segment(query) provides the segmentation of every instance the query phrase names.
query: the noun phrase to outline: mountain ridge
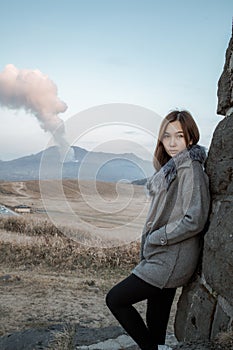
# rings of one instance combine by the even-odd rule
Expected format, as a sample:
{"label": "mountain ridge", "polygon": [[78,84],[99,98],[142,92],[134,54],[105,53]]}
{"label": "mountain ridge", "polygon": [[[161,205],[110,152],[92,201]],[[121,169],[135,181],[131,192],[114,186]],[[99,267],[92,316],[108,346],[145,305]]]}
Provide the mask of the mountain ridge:
{"label": "mountain ridge", "polygon": [[123,181],[130,182],[140,180],[151,175],[153,172],[152,162],[143,159],[132,153],[121,153],[93,152],[77,146],[72,146],[74,157],[73,161],[69,160],[61,163],[59,149],[57,146],[52,146],[35,154],[28,155],[8,161],[1,161],[0,166],[0,181],[25,181],[30,180],[63,178],[70,179],[74,178],[112,182]]}

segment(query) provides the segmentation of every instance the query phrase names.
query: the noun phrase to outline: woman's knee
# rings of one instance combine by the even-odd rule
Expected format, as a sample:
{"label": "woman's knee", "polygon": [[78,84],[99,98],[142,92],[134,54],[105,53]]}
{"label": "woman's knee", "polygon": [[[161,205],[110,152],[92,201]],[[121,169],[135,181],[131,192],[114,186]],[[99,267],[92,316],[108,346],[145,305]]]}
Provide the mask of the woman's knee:
{"label": "woman's knee", "polygon": [[131,303],[132,290],[136,289],[135,288],[135,284],[134,281],[136,277],[137,276],[131,275],[125,279],[117,284],[110,290],[106,296],[106,303],[110,310],[119,309],[117,308],[123,307],[126,305],[130,305]]}
{"label": "woman's knee", "polygon": [[117,305],[117,301],[114,290],[114,286],[107,294],[105,300],[106,304],[110,310],[114,309]]}

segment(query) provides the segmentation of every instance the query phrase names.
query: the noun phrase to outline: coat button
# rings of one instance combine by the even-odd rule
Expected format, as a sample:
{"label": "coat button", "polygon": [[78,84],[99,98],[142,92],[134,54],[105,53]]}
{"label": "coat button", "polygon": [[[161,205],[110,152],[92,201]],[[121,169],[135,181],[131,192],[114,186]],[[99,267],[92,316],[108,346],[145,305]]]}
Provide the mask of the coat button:
{"label": "coat button", "polygon": [[163,237],[161,237],[160,240],[161,245],[166,245],[167,244],[167,240]]}
{"label": "coat button", "polygon": [[147,227],[151,228],[150,227],[152,226],[152,222],[150,220],[147,224]]}

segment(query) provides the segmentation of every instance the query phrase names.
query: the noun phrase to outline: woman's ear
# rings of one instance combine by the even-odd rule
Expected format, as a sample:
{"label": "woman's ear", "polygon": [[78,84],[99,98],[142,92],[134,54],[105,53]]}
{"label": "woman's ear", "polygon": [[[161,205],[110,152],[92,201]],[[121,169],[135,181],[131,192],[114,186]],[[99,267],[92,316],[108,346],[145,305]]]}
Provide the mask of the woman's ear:
{"label": "woman's ear", "polygon": [[193,144],[193,140],[190,140],[189,145],[192,145]]}

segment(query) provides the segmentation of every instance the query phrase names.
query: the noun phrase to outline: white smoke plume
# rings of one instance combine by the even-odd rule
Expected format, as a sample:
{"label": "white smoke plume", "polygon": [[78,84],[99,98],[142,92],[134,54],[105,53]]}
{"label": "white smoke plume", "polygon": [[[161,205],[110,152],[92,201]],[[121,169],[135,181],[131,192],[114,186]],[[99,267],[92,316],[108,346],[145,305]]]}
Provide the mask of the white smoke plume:
{"label": "white smoke plume", "polygon": [[22,108],[26,111],[34,115],[38,120],[43,130],[51,132],[55,140],[60,147],[62,158],[66,152],[67,153],[69,146],[65,138],[65,134],[64,121],[57,115],[66,111],[67,105],[57,97],[57,86],[50,80],[48,76],[43,74],[38,70],[32,70],[24,69],[20,70],[12,64],[8,64],[0,74],[0,105],[7,107],[7,108],[16,110]]}

